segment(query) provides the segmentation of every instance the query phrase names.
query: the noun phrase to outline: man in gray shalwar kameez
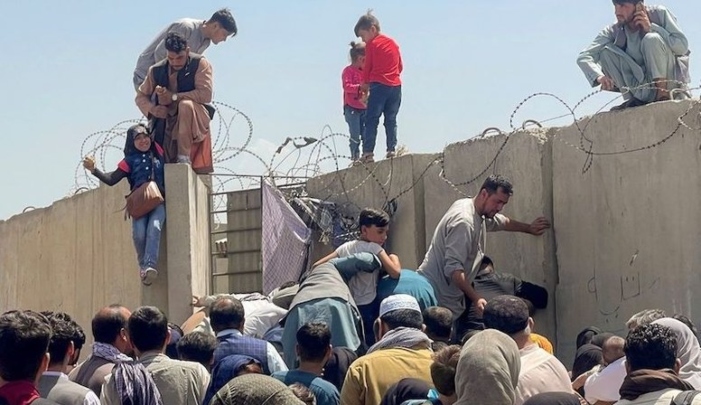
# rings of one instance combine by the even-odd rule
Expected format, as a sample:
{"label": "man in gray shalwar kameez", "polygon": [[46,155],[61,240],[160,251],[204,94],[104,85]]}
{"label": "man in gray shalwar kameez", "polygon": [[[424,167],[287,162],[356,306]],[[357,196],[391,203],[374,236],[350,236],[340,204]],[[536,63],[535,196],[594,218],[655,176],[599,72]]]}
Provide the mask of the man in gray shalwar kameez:
{"label": "man in gray shalwar kameez", "polygon": [[237,25],[229,9],[222,9],[215,12],[208,21],[190,18],[184,18],[171,23],[168,27],[164,28],[140,54],[134,71],[133,84],[137,90],[144,81],[148,73],[149,68],[156,63],[166,58],[165,40],[168,33],[175,32],[184,37],[191,51],[200,55],[208,48],[211,43],[217,44],[225,41],[229,37],[237,35]]}
{"label": "man in gray shalwar kameez", "polygon": [[[643,0],[613,0],[617,23],[606,28],[597,36],[593,43],[580,53],[577,61],[592,87],[601,86],[602,90],[621,92],[626,102],[611,109],[616,110],[643,105],[653,102],[688,96],[686,84],[690,82],[689,77],[689,49],[687,39],[677,24],[675,16],[663,6],[645,6]],[[680,92],[670,92],[679,88]]]}

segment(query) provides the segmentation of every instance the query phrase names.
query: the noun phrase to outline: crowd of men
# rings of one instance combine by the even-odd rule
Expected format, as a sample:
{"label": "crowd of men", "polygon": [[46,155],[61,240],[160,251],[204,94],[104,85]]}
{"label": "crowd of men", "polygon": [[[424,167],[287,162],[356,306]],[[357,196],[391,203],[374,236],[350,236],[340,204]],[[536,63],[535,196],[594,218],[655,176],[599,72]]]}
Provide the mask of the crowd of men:
{"label": "crowd of men", "polygon": [[[397,255],[384,251],[390,223],[388,215],[370,208],[360,213],[360,238],[338,247],[334,253],[318,261],[301,281],[284,284],[267,296],[256,293],[193,298],[192,305],[204,307],[181,327],[171,323],[161,309],[147,305],[132,310],[116,304],[100,309],[92,318],[91,337],[66,313],[13,310],[0,315],[0,405],[56,404],[65,405],[123,404],[140,405],[308,404],[331,405],[455,404],[504,405],[579,404],[701,404],[701,349],[694,324],[684,315],[667,316],[662,310],[645,310],[630,317],[627,336],[617,336],[589,326],[576,337],[575,363],[566,366],[558,359],[548,338],[534,333],[533,311],[548,306],[547,290],[502,271],[481,251],[482,229],[543,235],[551,226],[545,217],[526,224],[499,214],[513,194],[513,185],[501,176],[488,176],[475,197],[458,200],[451,206],[437,226],[423,263],[415,270],[403,269]],[[182,19],[163,29],[140,56],[134,74],[137,106],[149,120],[149,132],[164,146],[167,163],[185,163],[202,172],[211,171],[209,122],[212,118],[212,65],[201,55],[211,43],[217,44],[237,34],[236,23],[228,9],[216,11],[208,20]],[[689,44],[670,11],[661,6],[646,6],[642,0],[613,0],[618,23],[606,28],[577,60],[592,85],[624,94],[624,108],[687,96]],[[80,354],[90,337],[90,353]]]}

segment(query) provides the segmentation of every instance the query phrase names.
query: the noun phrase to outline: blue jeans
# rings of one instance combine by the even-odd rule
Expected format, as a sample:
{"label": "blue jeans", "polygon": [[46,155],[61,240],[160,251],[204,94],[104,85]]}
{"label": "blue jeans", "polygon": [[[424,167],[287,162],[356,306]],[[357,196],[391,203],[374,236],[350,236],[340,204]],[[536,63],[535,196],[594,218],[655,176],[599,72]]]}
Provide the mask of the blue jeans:
{"label": "blue jeans", "polygon": [[348,105],[344,105],[344,116],[349,128],[350,136],[350,148],[352,160],[358,160],[360,156],[360,145],[361,139],[365,126],[365,120],[366,110],[352,107]]}
{"label": "blue jeans", "polygon": [[132,235],[138,259],[140,269],[145,269],[149,267],[155,268],[158,261],[160,241],[162,228],[165,221],[166,212],[164,204],[161,204],[148,214],[138,219],[133,219],[132,226],[133,233]]}
{"label": "blue jeans", "polygon": [[363,143],[363,153],[373,153],[374,151],[380,117],[384,114],[384,124],[387,141],[387,152],[394,152],[397,144],[397,116],[401,103],[401,86],[389,86],[378,83],[370,83],[369,90],[369,95],[366,113],[366,124],[362,139]]}

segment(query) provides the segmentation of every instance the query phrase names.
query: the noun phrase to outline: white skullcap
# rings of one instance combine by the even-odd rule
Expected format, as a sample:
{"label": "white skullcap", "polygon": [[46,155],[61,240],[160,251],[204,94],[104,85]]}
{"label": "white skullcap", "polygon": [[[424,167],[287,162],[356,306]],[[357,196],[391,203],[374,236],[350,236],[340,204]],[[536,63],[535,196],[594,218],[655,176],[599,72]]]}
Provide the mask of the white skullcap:
{"label": "white skullcap", "polygon": [[392,295],[384,299],[381,303],[379,313],[379,318],[386,314],[392,311],[397,310],[404,309],[413,310],[421,313],[420,307],[416,299],[412,296],[405,294],[395,294],[397,295]]}

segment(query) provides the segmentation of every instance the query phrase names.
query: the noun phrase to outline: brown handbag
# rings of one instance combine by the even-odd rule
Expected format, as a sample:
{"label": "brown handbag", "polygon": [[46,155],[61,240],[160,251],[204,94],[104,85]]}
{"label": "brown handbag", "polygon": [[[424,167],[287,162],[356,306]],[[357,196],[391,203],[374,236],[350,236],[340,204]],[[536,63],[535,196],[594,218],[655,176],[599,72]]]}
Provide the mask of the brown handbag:
{"label": "brown handbag", "polygon": [[155,159],[152,153],[151,158],[151,164],[152,168],[149,180],[133,190],[130,194],[126,196],[126,210],[129,216],[134,219],[138,219],[148,214],[165,201],[154,179],[155,165]]}

